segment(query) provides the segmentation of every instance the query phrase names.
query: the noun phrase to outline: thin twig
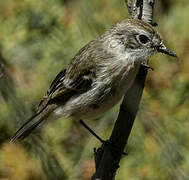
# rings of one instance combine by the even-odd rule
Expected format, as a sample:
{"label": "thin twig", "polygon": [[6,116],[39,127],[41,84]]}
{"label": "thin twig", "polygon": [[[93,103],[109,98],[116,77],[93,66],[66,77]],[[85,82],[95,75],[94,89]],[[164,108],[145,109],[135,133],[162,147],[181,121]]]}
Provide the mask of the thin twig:
{"label": "thin twig", "polygon": [[[131,87],[127,92],[121,105],[119,114],[109,140],[111,142],[117,147],[115,153],[112,153],[111,147],[105,146],[101,146],[95,153],[95,158],[96,172],[92,175],[92,180],[114,180],[115,178],[116,172],[119,166],[119,164],[124,148],[127,143],[134,121],[138,110],[143,91],[145,81],[149,66],[141,66],[138,74],[134,82]],[[133,0],[131,4],[131,0],[125,0],[131,18],[141,19],[145,22],[152,24],[152,21],[154,0]],[[148,5],[145,3],[151,3]]]}

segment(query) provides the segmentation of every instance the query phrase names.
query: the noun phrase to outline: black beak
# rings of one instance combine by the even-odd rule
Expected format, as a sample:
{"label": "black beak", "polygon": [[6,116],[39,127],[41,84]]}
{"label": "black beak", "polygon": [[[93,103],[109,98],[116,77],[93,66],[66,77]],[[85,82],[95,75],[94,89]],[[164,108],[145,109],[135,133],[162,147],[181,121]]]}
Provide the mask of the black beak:
{"label": "black beak", "polygon": [[176,57],[178,56],[173,52],[165,47],[165,45],[160,45],[162,46],[158,46],[156,47],[157,51],[171,56]]}

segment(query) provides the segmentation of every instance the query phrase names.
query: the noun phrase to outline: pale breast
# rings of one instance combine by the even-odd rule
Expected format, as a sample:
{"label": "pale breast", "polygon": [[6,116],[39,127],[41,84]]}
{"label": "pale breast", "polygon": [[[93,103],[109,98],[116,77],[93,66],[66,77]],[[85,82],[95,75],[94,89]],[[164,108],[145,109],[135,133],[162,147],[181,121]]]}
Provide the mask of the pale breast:
{"label": "pale breast", "polygon": [[[70,117],[77,120],[82,119],[94,119],[99,117],[105,112],[111,108],[119,102],[125,93],[131,85],[137,74],[140,63],[136,63],[130,62],[127,67],[121,67],[118,71],[117,69],[117,74],[112,77],[107,79],[103,79],[96,84],[92,89],[87,92],[71,98],[65,105],[56,110],[57,115],[60,116]],[[106,77],[104,76],[104,78],[108,78]]]}

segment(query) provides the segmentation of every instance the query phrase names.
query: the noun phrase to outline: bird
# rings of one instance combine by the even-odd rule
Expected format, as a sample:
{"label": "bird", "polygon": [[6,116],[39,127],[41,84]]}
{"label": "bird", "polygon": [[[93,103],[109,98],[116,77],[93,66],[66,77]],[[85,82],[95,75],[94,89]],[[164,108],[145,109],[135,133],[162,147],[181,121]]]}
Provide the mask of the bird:
{"label": "bird", "polygon": [[59,118],[61,117],[70,118],[74,120],[96,119],[119,102],[132,84],[136,76],[141,64],[148,64],[148,61],[151,56],[158,52],[166,54],[174,57],[178,56],[165,46],[159,33],[155,30],[153,26],[138,19],[125,19],[116,24],[96,39],[91,41],[78,51],[78,53],[72,58],[70,62],[65,68],[61,70],[52,82],[49,89],[43,97],[38,106],[36,113],[23,124],[13,136],[10,141],[15,142],[23,139],[29,135],[33,130],[43,122]]}

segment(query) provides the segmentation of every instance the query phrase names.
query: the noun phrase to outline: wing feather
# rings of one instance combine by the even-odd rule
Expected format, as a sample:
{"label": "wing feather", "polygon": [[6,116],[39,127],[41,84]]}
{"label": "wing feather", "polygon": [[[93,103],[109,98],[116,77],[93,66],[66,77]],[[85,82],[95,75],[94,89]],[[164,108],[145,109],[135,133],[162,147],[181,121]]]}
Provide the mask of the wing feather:
{"label": "wing feather", "polygon": [[66,69],[64,69],[58,74],[51,84],[49,89],[46,94],[41,101],[38,107],[37,111],[39,111],[45,106],[48,104],[60,104],[58,103],[64,104],[69,98],[78,93],[83,93],[90,89],[92,82],[92,72],[87,71],[80,75],[73,81],[65,79]]}
{"label": "wing feather", "polygon": [[83,93],[90,89],[93,80],[96,75],[95,70],[95,60],[94,49],[96,48],[92,47],[97,43],[94,43],[94,41],[91,41],[79,51],[76,55],[71,61],[67,68],[62,70],[55,78],[52,82],[49,89],[46,94],[41,101],[38,107],[37,111],[39,112],[42,108],[48,104],[54,104],[59,103],[64,104],[69,98],[78,93]]}

